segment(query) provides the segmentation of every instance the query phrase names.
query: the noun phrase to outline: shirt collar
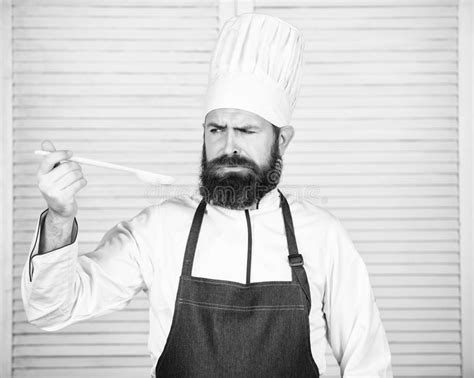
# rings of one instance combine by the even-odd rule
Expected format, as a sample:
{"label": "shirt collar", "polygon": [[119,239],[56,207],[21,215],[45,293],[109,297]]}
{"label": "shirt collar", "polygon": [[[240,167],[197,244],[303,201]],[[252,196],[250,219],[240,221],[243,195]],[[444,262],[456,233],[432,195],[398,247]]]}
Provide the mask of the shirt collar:
{"label": "shirt collar", "polygon": [[280,207],[280,195],[278,191],[278,188],[274,188],[269,192],[264,195],[257,204],[256,209],[250,211],[261,210],[270,209],[274,208],[275,209]]}

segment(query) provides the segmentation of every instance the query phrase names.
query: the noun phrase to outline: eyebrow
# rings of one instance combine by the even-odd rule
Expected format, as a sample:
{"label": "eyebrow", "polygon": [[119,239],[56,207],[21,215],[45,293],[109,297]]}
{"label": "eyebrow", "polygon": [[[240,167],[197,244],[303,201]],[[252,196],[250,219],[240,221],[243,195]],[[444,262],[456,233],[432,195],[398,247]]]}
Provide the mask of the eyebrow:
{"label": "eyebrow", "polygon": [[208,127],[212,127],[223,128],[227,127],[227,125],[225,126],[221,125],[211,122],[206,125]]}
{"label": "eyebrow", "polygon": [[[212,122],[209,123],[205,126],[208,127],[215,127],[220,129],[224,129],[228,126],[226,125],[220,125],[216,123]],[[254,128],[258,128],[258,126],[256,125],[249,124],[241,127],[235,127],[235,129],[243,129]]]}

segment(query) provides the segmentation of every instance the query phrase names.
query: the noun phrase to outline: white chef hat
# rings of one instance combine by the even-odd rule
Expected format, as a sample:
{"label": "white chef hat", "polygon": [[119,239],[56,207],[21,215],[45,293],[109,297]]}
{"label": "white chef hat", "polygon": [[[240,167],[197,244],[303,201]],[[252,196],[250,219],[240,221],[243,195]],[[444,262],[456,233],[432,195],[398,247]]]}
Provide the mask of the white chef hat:
{"label": "white chef hat", "polygon": [[276,126],[281,127],[290,123],[299,90],[303,60],[304,40],[302,32],[281,19],[263,14],[249,13],[244,13],[228,20],[224,25],[220,33],[211,59],[208,86],[205,98],[205,115],[212,110],[220,108],[234,108],[246,110],[255,113]]}

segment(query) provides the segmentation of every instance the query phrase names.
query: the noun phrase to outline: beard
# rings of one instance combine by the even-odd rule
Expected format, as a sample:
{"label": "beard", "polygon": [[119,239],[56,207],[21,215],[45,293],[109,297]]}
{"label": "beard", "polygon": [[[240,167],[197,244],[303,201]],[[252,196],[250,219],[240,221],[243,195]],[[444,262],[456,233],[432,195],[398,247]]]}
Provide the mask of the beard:
{"label": "beard", "polygon": [[[223,155],[208,162],[206,154],[205,144],[203,142],[199,191],[207,203],[231,209],[244,209],[258,203],[262,197],[277,186],[280,180],[282,169],[282,158],[279,151],[278,138],[275,138],[270,154],[269,161],[266,166],[262,167],[258,166],[254,161],[241,156],[233,156]],[[239,167],[244,169],[237,171],[222,172],[223,167]]]}

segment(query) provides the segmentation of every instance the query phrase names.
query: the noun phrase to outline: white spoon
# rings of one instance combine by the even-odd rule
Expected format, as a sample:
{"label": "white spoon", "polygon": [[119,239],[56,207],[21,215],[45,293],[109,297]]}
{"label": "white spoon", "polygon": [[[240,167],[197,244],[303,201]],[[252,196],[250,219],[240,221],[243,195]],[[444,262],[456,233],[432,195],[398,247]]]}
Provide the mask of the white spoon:
{"label": "white spoon", "polygon": [[[158,184],[169,185],[175,181],[174,177],[153,173],[148,171],[131,168],[124,166],[81,157],[73,156],[67,160],[69,160],[88,165],[96,166],[111,169],[130,172],[133,173],[142,181],[149,184]],[[37,150],[33,152],[37,155],[46,155],[50,154],[50,151]]]}

